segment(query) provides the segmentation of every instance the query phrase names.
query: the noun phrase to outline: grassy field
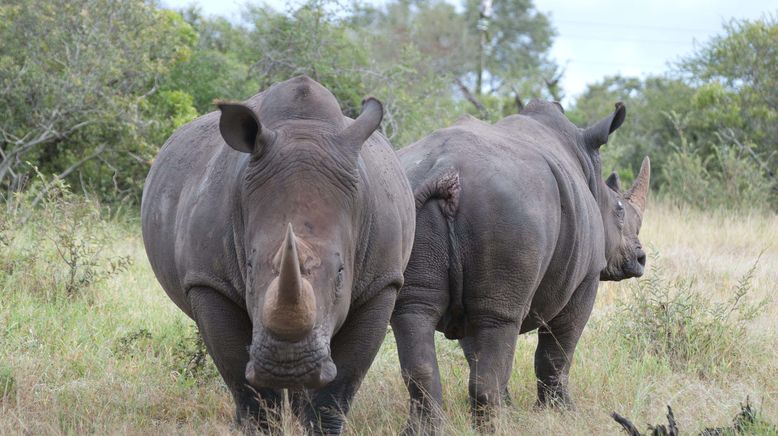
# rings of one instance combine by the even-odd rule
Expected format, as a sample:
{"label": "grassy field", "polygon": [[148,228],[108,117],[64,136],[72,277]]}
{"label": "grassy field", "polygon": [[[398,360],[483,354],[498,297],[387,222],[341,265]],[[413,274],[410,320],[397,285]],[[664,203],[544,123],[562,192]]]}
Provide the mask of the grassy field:
{"label": "grassy field", "polygon": [[[705,214],[654,203],[647,212],[641,239],[653,254],[644,280],[602,284],[593,316],[578,347],[571,374],[571,391],[578,408],[573,412],[534,411],[535,384],[532,366],[536,335],[530,334],[519,338],[510,387],[514,405],[504,408],[497,423],[498,434],[618,434],[619,426],[608,416],[614,410],[630,418],[642,431],[648,423],[665,423],[666,404],[672,406],[682,433],[695,434],[706,427],[727,426],[748,396],[766,422],[778,422],[778,301],[774,298],[778,277],[778,215],[723,213]],[[91,223],[101,231],[91,229],[81,217],[75,227],[59,226],[55,231],[71,232],[58,236],[45,224],[11,231],[7,221],[0,260],[0,434],[74,434],[87,433],[154,434],[184,433],[229,434],[233,404],[211,363],[198,364],[200,349],[192,323],[170,302],[157,283],[147,263],[136,223]],[[406,415],[406,391],[401,381],[393,338],[390,333],[357,396],[346,426],[348,434],[398,434]],[[447,418],[445,434],[470,434],[467,395],[467,365],[456,343],[440,338],[438,343]],[[91,261],[72,278],[55,246],[65,247]],[[98,254],[78,238],[109,245]],[[291,434],[299,430],[288,416],[283,425]],[[775,434],[773,429],[757,433]]]}

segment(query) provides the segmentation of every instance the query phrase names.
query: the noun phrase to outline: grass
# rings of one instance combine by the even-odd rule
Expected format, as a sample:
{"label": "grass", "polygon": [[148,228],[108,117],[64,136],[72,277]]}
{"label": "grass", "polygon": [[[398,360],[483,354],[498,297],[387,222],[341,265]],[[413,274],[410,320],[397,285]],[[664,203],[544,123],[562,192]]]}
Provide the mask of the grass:
{"label": "grass", "polygon": [[[748,396],[764,421],[778,423],[778,302],[774,297],[778,275],[778,216],[758,213],[703,213],[654,203],[647,212],[641,239],[652,251],[660,253],[659,289],[668,289],[664,304],[688,303],[703,308],[727,304],[759,257],[741,302],[753,305],[765,302],[751,317],[723,319],[703,353],[695,341],[699,334],[677,336],[685,353],[662,352],[676,347],[651,347],[632,339],[651,308],[649,280],[657,274],[650,263],[646,280],[602,284],[592,318],[578,347],[571,374],[571,392],[578,408],[573,412],[534,411],[535,383],[532,366],[536,335],[528,334],[519,338],[510,389],[515,404],[503,410],[497,422],[497,434],[617,434],[620,427],[608,416],[614,411],[628,417],[642,431],[648,423],[665,423],[666,405],[671,405],[682,433],[695,433],[705,428],[730,425]],[[191,323],[164,294],[148,266],[136,223],[106,223],[112,237],[100,255],[109,259],[130,259],[120,270],[95,266],[106,278],[93,281],[82,295],[55,299],[68,284],[68,274],[51,275],[51,268],[67,268],[50,246],[38,247],[32,231],[0,232],[0,307],[0,434],[56,434],[89,433],[150,434],[231,434],[232,401],[209,360],[204,365],[195,359],[200,348]],[[397,434],[405,421],[407,394],[401,380],[393,338],[389,334],[355,400],[346,430],[350,434]],[[447,422],[444,434],[471,435],[467,397],[467,366],[457,343],[438,338]],[[689,311],[680,318],[684,326],[707,326],[703,310]],[[292,434],[298,430],[288,416],[283,425]],[[648,312],[628,309],[647,306]],[[768,428],[759,434],[775,434]],[[710,358],[720,351],[722,359]],[[19,255],[35,252],[33,257]]]}

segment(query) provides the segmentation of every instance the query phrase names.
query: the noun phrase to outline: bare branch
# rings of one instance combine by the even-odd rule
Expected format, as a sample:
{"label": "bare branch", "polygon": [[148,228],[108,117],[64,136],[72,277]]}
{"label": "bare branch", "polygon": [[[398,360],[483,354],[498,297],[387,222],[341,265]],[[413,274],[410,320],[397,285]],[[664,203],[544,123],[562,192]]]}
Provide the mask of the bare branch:
{"label": "bare branch", "polygon": [[488,118],[488,112],[481,102],[474,96],[459,78],[455,78],[454,83],[459,87],[465,98],[473,104],[480,113],[483,118]]}
{"label": "bare branch", "polygon": [[514,101],[517,107],[517,113],[519,113],[523,110],[524,106],[522,100],[518,91],[515,87],[515,86],[511,85],[511,88],[514,93]]}
{"label": "bare branch", "polygon": [[[99,156],[105,149],[105,144],[101,144],[94,152],[71,165],[61,173],[57,175],[43,187],[33,200],[30,208],[31,210],[37,205],[56,182],[65,178],[89,161]],[[24,223],[29,218],[29,214],[23,220]]]}

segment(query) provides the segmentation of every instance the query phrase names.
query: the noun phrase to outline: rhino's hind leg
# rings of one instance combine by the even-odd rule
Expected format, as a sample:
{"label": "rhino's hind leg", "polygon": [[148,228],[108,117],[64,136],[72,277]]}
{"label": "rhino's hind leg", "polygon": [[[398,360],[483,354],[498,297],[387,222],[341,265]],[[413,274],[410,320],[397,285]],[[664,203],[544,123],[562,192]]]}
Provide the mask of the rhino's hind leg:
{"label": "rhino's hind leg", "polygon": [[337,376],[333,381],[322,388],[305,392],[295,392],[292,397],[293,407],[299,415],[308,433],[318,435],[342,434],[344,419],[348,412],[353,398],[376,355],[387,333],[387,328],[397,293],[396,285],[381,290],[377,295],[350,314],[346,322],[332,340],[331,347],[332,358],[337,368]]}
{"label": "rhino's hind leg", "polygon": [[542,323],[538,331],[538,344],[535,355],[535,369],[537,380],[538,399],[537,404],[539,408],[550,407],[570,409],[574,407],[568,391],[568,376],[576,346],[591,313],[599,280],[598,275],[584,281],[575,292],[565,307],[554,319]]}
{"label": "rhino's hind leg", "polygon": [[283,400],[282,392],[270,389],[255,390],[249,387],[245,379],[245,369],[249,359],[248,348],[251,343],[252,324],[245,311],[215,290],[207,288],[192,288],[188,295],[194,318],[203,337],[208,352],[229,389],[236,405],[236,424],[251,434],[256,427],[264,433],[273,432],[278,421]]}
{"label": "rhino's hind leg", "polygon": [[442,390],[434,340],[435,327],[440,316],[436,316],[425,313],[411,312],[403,312],[392,316],[392,326],[397,345],[403,379],[410,395],[409,418],[403,434],[407,435],[422,434],[434,434],[441,424],[442,404]]}
{"label": "rhino's hind leg", "polygon": [[519,325],[511,322],[490,322],[489,325],[471,325],[471,330],[468,335],[460,341],[470,368],[469,393],[474,428],[481,431],[490,432],[494,431],[491,421],[496,412],[496,408],[502,405],[507,393],[507,385],[510,377],[515,347],[519,332]]}

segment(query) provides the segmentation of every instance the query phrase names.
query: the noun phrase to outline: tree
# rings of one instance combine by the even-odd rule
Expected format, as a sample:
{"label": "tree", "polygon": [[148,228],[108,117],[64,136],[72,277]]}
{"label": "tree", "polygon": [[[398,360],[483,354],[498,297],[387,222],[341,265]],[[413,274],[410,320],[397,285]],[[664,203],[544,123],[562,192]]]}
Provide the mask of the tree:
{"label": "tree", "polygon": [[167,90],[175,90],[192,95],[194,106],[201,115],[216,110],[213,101],[217,99],[225,99],[244,100],[259,91],[259,82],[252,74],[251,67],[256,59],[252,47],[251,29],[241,24],[235,24],[222,17],[205,18],[197,7],[190,7],[181,12],[184,18],[197,34],[197,40],[188,59],[175,64],[170,73],[162,82],[161,88]]}
{"label": "tree", "polygon": [[603,170],[618,169],[623,178],[630,179],[638,167],[643,155],[651,155],[654,172],[651,183],[663,193],[687,204],[702,207],[732,207],[745,208],[778,206],[778,182],[775,177],[778,161],[778,93],[776,87],[778,25],[772,16],[760,20],[731,21],[725,25],[723,34],[712,39],[695,52],[677,64],[674,73],[667,77],[651,77],[644,79],[613,77],[589,86],[567,114],[579,125],[587,125],[611,109],[614,102],[625,101],[629,115],[626,123],[603,150]]}
{"label": "tree", "polygon": [[476,114],[484,118],[496,119],[519,110],[523,100],[532,97],[547,97],[562,99],[558,85],[559,73],[557,66],[548,58],[554,32],[547,17],[536,11],[530,0],[506,0],[495,2],[488,19],[482,16],[480,0],[466,0],[462,13],[452,4],[439,0],[417,1],[397,0],[385,4],[383,9],[367,7],[358,11],[354,20],[370,28],[379,36],[370,47],[370,52],[378,59],[394,59],[406,45],[413,45],[427,61],[423,68],[450,81],[466,100],[473,104]]}
{"label": "tree", "polygon": [[164,100],[164,96],[155,96],[160,80],[176,62],[187,59],[195,34],[179,15],[169,11],[158,10],[142,1],[82,0],[70,1],[8,0],[0,8],[0,93],[0,188],[7,193],[23,188],[30,172],[29,162],[45,173],[55,174],[55,179],[84,175],[85,183],[105,196],[136,194],[159,144],[147,143],[144,134],[159,127],[149,106]]}
{"label": "tree", "polygon": [[453,107],[448,80],[435,75],[428,67],[428,59],[411,44],[399,42],[393,46],[392,56],[386,56],[372,49],[387,36],[370,27],[364,27],[357,16],[333,12],[330,2],[313,0],[287,13],[279,13],[267,7],[250,8],[247,17],[253,26],[250,32],[251,45],[249,54],[252,58],[251,75],[257,79],[260,90],[296,75],[307,74],[334,93],[346,115],[356,117],[360,112],[362,99],[369,94],[377,96],[384,104],[383,131],[396,147],[404,145],[446,122],[452,121]]}
{"label": "tree", "polygon": [[693,127],[699,130],[707,130],[728,137],[730,142],[738,142],[755,153],[753,158],[773,177],[778,169],[778,50],[778,22],[773,14],[758,20],[732,20],[724,25],[724,34],[713,38],[695,53],[679,62],[677,71],[698,89],[693,101],[697,115],[691,122]]}

